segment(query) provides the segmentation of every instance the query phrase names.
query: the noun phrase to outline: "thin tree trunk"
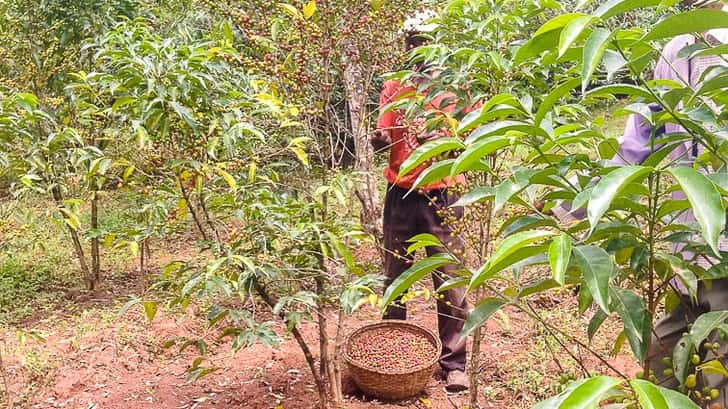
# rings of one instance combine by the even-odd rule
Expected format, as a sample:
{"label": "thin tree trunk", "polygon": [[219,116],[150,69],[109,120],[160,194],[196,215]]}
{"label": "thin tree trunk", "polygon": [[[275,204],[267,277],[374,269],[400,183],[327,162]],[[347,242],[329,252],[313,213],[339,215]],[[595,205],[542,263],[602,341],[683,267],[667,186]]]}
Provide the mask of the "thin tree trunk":
{"label": "thin tree trunk", "polygon": [[[319,397],[319,409],[328,409],[328,397],[324,381],[316,367],[315,359],[311,352],[311,350],[295,324],[291,329],[292,334],[296,340],[303,353],[313,377]],[[270,296],[262,285],[256,280],[254,283],[256,290],[266,304],[272,309],[277,305],[276,301]],[[285,321],[285,313],[281,311],[278,316]]]}
{"label": "thin tree trunk", "polygon": [[[319,338],[320,360],[320,373],[323,378],[328,376],[330,362],[328,337],[327,330],[327,320],[322,303],[318,302],[317,303],[318,322]],[[319,299],[324,296],[324,283],[322,277],[316,277],[316,291]]]}
{"label": "thin tree trunk", "polygon": [[180,187],[180,191],[194,220],[195,224],[203,238],[206,242],[208,239],[207,233],[205,231],[195,209],[190,200],[190,197],[188,192],[184,185],[184,183],[178,174],[177,179]]}
{"label": "thin tree trunk", "polygon": [[344,313],[340,305],[337,312],[338,316],[334,349],[334,355],[329,366],[330,371],[329,375],[330,381],[330,387],[332,400],[336,408],[343,407],[342,377],[341,370],[341,358],[344,339],[343,338],[343,327]]}
{"label": "thin tree trunk", "polygon": [[357,196],[362,203],[361,221],[363,226],[377,237],[381,235],[380,217],[381,211],[381,201],[375,177],[374,149],[369,142],[368,133],[368,126],[365,120],[366,114],[367,91],[364,70],[361,63],[359,50],[353,40],[349,39],[344,44],[344,53],[347,57],[344,72],[347,99],[355,148],[355,169],[363,174],[364,179],[361,186],[357,191]]}
{"label": "thin tree trunk", "polygon": [[[67,225],[78,261],[84,279],[88,290],[94,290],[94,281],[91,275],[79,236],[77,230],[67,223]],[[63,197],[59,187],[55,186],[51,189],[54,200],[59,208],[65,208],[63,201]],[[64,219],[69,219],[69,216],[63,212],[60,213]]]}
{"label": "thin tree trunk", "polygon": [[207,209],[205,203],[205,196],[200,193],[198,200],[207,224],[209,226],[215,237],[215,239],[218,245],[221,245],[221,241],[217,230]]}
{"label": "thin tree trunk", "polygon": [[[94,288],[98,288],[101,280],[100,273],[100,252],[98,236],[95,234],[91,241],[91,251],[92,273],[92,278],[94,282]],[[91,206],[91,228],[96,232],[98,228],[98,192],[94,191],[92,195]]]}

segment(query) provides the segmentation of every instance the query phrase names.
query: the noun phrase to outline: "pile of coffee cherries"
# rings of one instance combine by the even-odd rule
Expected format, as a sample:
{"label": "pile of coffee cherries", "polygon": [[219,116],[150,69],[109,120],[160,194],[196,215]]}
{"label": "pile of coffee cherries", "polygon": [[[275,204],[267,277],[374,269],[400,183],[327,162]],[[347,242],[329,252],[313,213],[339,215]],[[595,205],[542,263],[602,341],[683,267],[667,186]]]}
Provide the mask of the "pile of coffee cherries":
{"label": "pile of coffee cherries", "polygon": [[348,353],[350,359],[365,368],[386,372],[404,372],[427,363],[431,361],[437,353],[436,348],[425,336],[404,329],[392,328],[376,328],[359,335],[350,342]]}

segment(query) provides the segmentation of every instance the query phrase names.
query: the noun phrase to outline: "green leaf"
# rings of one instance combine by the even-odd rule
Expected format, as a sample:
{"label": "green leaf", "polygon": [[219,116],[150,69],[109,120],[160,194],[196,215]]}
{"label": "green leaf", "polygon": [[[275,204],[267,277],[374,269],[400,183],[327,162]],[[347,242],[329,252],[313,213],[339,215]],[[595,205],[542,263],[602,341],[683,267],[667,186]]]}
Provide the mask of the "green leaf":
{"label": "green leaf", "polygon": [[576,40],[581,36],[583,32],[596,18],[590,15],[584,15],[575,18],[568,23],[561,32],[558,49],[558,58],[561,58],[569,49]]}
{"label": "green leaf", "polygon": [[402,164],[400,168],[398,177],[400,178],[406,175],[418,166],[427,161],[445,152],[466,148],[458,138],[440,138],[426,143],[416,149]]}
{"label": "green leaf", "polygon": [[539,106],[534,119],[534,125],[539,126],[547,114],[551,111],[553,107],[560,99],[579,85],[580,81],[577,77],[564,83],[553,89]]}
{"label": "green leaf", "polygon": [[463,338],[467,337],[471,332],[485,323],[491,315],[497,311],[507,303],[504,300],[495,298],[486,298],[479,302],[475,309],[472,310],[468,315],[462,328],[461,337]]}
{"label": "green leaf", "polygon": [[586,93],[589,84],[592,76],[603,56],[606,49],[607,44],[610,39],[612,34],[609,30],[602,28],[597,28],[589,37],[583,49],[583,54],[582,69],[581,73],[582,77],[582,93]]}
{"label": "green leaf", "polygon": [[452,165],[456,161],[453,159],[447,159],[447,160],[436,162],[432,164],[420,173],[414,183],[412,188],[409,190],[415,190],[423,186],[438,182],[442,180],[451,174]]}
{"label": "green leaf", "polygon": [[487,277],[488,267],[496,266],[509,256],[528,245],[535,242],[554,235],[553,232],[542,230],[533,230],[517,233],[507,238],[498,246],[493,254],[486,264],[486,268],[483,269],[471,279],[469,289],[473,289],[482,283]]}
{"label": "green leaf", "polygon": [[673,369],[674,375],[680,384],[684,383],[690,367],[690,360],[696,349],[696,345],[692,341],[692,337],[689,335],[684,335],[678,342],[674,348],[672,353]]}
{"label": "green leaf", "polygon": [[520,132],[531,135],[537,135],[545,138],[549,138],[549,134],[540,127],[521,121],[505,120],[503,121],[493,122],[479,127],[467,138],[466,143],[470,144],[482,138],[494,135],[504,135],[509,132],[512,131]]}
{"label": "green leaf", "polygon": [[452,207],[459,207],[466,206],[471,204],[480,202],[489,198],[493,198],[494,196],[493,188],[489,186],[480,186],[470,190],[462,196],[460,198]]}
{"label": "green leaf", "polygon": [[479,164],[480,160],[501,148],[510,144],[509,138],[502,136],[492,136],[479,141],[469,146],[460,154],[459,154],[450,171],[450,177],[472,170],[473,165]]}
{"label": "green leaf", "polygon": [[691,168],[686,167],[670,168],[669,171],[675,178],[690,202],[694,214],[701,228],[701,232],[708,245],[712,248],[716,255],[720,254],[718,246],[720,235],[725,223],[725,208],[720,193],[714,184],[706,176]]}
{"label": "green leaf", "polygon": [[564,285],[566,271],[568,267],[571,255],[572,245],[571,240],[567,234],[563,233],[554,239],[549,248],[549,263],[551,267],[553,279],[561,285]]}
{"label": "green leaf", "polygon": [[429,233],[423,233],[415,236],[407,240],[408,243],[412,243],[407,250],[408,254],[425,247],[444,247],[440,240],[435,236]]}
{"label": "green leaf", "polygon": [[597,16],[605,20],[613,16],[637,9],[641,8],[654,7],[658,6],[663,0],[610,0],[599,7],[594,13]]}
{"label": "green leaf", "polygon": [[607,85],[595,88],[587,92],[584,96],[586,98],[592,97],[607,96],[612,97],[620,95],[625,95],[644,98],[650,100],[653,98],[652,94],[647,90],[639,86],[628,84],[615,84],[611,85]]}
{"label": "green leaf", "polygon": [[651,41],[666,38],[672,38],[682,34],[703,33],[713,29],[728,28],[728,13],[717,9],[699,8],[690,11],[670,16],[656,24],[648,34],[642,39],[645,41]]}
{"label": "green leaf", "polygon": [[402,294],[406,291],[416,282],[420,280],[426,275],[431,273],[443,266],[457,263],[457,260],[453,259],[450,255],[444,254],[438,254],[415,263],[390,284],[383,296],[383,306],[387,306],[396,300]]}
{"label": "green leaf", "polygon": [[561,30],[569,24],[575,20],[578,20],[585,17],[592,17],[588,15],[581,13],[569,13],[554,17],[545,23],[534,33],[534,37],[537,37],[551,31],[557,30]]}
{"label": "green leaf", "polygon": [[588,325],[588,332],[587,332],[590,343],[599,328],[608,317],[606,313],[601,310],[597,310],[596,312],[590,321]]}
{"label": "green leaf", "polygon": [[700,345],[710,334],[712,332],[728,320],[728,311],[714,311],[712,312],[704,313],[697,318],[693,324],[689,333],[693,345]]}
{"label": "green leaf", "polygon": [[196,128],[197,123],[191,110],[187,107],[182,105],[176,101],[172,101],[170,104],[177,115],[183,120],[187,123],[190,128]]}
{"label": "green leaf", "polygon": [[603,398],[609,391],[622,383],[621,379],[605,376],[598,376],[571,383],[564,392],[549,400],[535,405],[532,409],[596,409]]}
{"label": "green leaf", "polygon": [[662,393],[667,403],[667,407],[670,409],[700,409],[700,407],[696,404],[689,398],[685,395],[679,392],[672,390],[660,386],[656,386]]}
{"label": "green leaf", "polygon": [[582,273],[583,279],[588,289],[594,300],[604,312],[609,313],[609,283],[612,277],[614,269],[613,261],[609,255],[604,249],[593,246],[578,246],[573,249],[574,260],[576,265]]}
{"label": "green leaf", "polygon": [[651,335],[651,317],[647,312],[642,299],[632,291],[613,286],[611,293],[612,309],[618,313],[623,323],[626,335],[636,359],[640,362],[644,357],[646,352],[647,342]]}
{"label": "green leaf", "polygon": [[119,311],[117,316],[120,318],[126,314],[130,308],[142,302],[143,301],[139,298],[134,297],[125,303]]}
{"label": "green leaf", "polygon": [[653,170],[651,168],[633,165],[619,168],[614,170],[602,178],[593,189],[588,203],[587,212],[589,222],[591,226],[590,234],[594,230],[602,216],[609,208],[612,202],[625,187],[643,177]]}
{"label": "green leaf", "polygon": [[651,382],[637,379],[630,380],[630,385],[635,392],[639,403],[642,409],[670,409],[663,395],[656,385]]}

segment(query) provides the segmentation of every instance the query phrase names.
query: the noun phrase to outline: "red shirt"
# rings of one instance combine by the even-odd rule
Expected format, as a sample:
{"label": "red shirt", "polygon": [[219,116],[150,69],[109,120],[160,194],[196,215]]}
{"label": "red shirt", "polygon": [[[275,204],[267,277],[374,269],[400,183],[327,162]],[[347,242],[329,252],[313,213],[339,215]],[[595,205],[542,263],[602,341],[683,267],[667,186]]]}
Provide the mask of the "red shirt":
{"label": "red shirt", "polygon": [[[411,189],[417,178],[430,164],[424,163],[405,175],[398,179],[399,169],[402,164],[420,145],[417,140],[416,131],[409,128],[405,122],[404,113],[398,109],[394,109],[380,115],[377,125],[378,129],[391,131],[391,142],[392,142],[388,167],[385,169],[384,176],[388,182],[402,188]],[[391,80],[384,82],[380,97],[380,109],[397,100],[402,94],[416,91],[413,86],[405,86],[396,81]],[[447,177],[441,181],[423,187],[424,190],[440,189],[454,186],[458,184],[465,185],[466,181],[464,175],[458,175],[454,178]],[[455,103],[441,108],[442,100],[454,98],[453,94],[443,93],[432,100],[426,108],[430,110],[437,110],[448,113],[454,111]],[[417,118],[411,122],[418,124]]]}

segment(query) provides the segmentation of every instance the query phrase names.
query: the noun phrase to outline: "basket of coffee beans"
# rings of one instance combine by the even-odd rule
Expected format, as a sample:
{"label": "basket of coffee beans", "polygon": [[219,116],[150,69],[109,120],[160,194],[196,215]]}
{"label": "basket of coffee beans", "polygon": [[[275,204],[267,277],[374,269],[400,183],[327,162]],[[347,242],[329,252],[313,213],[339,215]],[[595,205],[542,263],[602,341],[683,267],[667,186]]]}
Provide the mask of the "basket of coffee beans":
{"label": "basket of coffee beans", "polygon": [[440,355],[442,346],[438,337],[426,328],[405,321],[395,320],[386,320],[363,326],[349,335],[344,346],[344,357],[353,380],[362,391],[368,395],[389,400],[405,399],[416,395],[423,390],[433,374]]}

